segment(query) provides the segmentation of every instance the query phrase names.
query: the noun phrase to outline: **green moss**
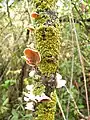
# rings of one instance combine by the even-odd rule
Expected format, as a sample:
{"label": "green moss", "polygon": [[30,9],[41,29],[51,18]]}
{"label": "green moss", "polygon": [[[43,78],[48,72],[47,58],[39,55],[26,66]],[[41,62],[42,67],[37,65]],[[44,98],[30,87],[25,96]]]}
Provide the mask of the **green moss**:
{"label": "green moss", "polygon": [[36,106],[35,116],[33,120],[54,120],[55,113],[56,109],[56,101],[55,92],[53,93],[51,93],[51,100],[49,101],[44,101],[40,103]]}
{"label": "green moss", "polygon": [[41,26],[37,28],[36,31],[36,46],[41,55],[41,62],[39,66],[38,66],[41,72],[45,74],[45,73],[48,74],[55,73],[58,65],[58,57],[60,49],[60,44],[59,39],[60,39],[58,31],[55,27],[51,26]]}

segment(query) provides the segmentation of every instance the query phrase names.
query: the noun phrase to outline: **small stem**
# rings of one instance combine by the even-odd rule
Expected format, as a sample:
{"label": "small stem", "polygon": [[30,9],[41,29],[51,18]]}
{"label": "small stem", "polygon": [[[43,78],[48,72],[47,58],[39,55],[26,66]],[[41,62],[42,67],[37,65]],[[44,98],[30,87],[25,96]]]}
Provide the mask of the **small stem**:
{"label": "small stem", "polygon": [[7,9],[8,17],[10,21],[10,25],[12,26],[12,20],[11,20],[9,8],[8,3],[9,0],[6,1],[7,7]]}
{"label": "small stem", "polygon": [[74,99],[72,94],[66,86],[65,87],[66,89],[68,93],[69,93],[72,100],[74,104],[76,110],[79,115],[86,120],[88,120],[88,117],[83,115],[79,110],[77,105]]}
{"label": "small stem", "polygon": [[84,25],[86,30],[88,31],[87,28],[87,26],[82,16],[76,6],[76,4],[72,3],[74,6],[74,7],[76,10],[82,21]]}
{"label": "small stem", "polygon": [[58,97],[56,92],[55,91],[56,97],[57,102],[62,114],[64,120],[66,120],[63,110]]}
{"label": "small stem", "polygon": [[86,78],[85,73],[84,64],[81,52],[80,48],[77,34],[75,25],[74,21],[73,12],[72,14],[72,9],[71,0],[70,1],[71,15],[72,20],[73,30],[75,35],[76,43],[78,51],[80,61],[83,75],[84,81],[85,91],[86,97],[86,101],[87,107],[88,115],[89,117],[89,105],[88,94],[86,82]]}
{"label": "small stem", "polygon": [[[74,66],[74,42],[73,37],[72,24],[70,16],[69,15],[70,27],[71,31],[72,43],[72,51],[71,49],[72,53],[72,58],[71,69],[71,73],[70,86],[70,91],[72,87],[73,76]],[[68,98],[67,111],[67,120],[68,120],[69,112],[69,107],[70,101],[70,97]]]}
{"label": "small stem", "polygon": [[31,23],[31,16],[30,18],[31,11],[29,7],[29,3],[28,0],[25,0],[28,13],[29,17],[29,23]]}

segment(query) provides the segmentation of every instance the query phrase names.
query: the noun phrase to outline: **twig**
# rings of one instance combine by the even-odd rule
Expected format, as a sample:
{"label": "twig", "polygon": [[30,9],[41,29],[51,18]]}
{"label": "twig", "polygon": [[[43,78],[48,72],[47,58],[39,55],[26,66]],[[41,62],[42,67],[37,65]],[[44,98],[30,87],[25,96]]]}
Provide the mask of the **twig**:
{"label": "twig", "polygon": [[71,3],[75,6],[74,7],[76,10],[82,21],[87,31],[88,31],[87,28],[87,26],[82,16],[78,10],[75,4],[73,3]]}
{"label": "twig", "polygon": [[[72,25],[71,18],[69,16],[71,30],[72,40],[72,51],[71,49],[72,53],[72,60],[71,69],[71,73],[70,86],[70,91],[72,87],[73,74],[74,68],[74,43],[73,36]],[[68,120],[69,110],[70,98],[70,96],[68,100],[67,111],[67,120]]]}
{"label": "twig", "polygon": [[76,110],[79,115],[86,120],[88,120],[88,117],[83,115],[79,110],[77,105],[74,99],[72,94],[68,89],[65,85],[65,87],[66,89],[68,93],[69,93],[72,100],[74,104]]}
{"label": "twig", "polygon": [[8,17],[10,21],[10,25],[12,26],[12,21],[11,20],[9,8],[8,3],[9,0],[6,1],[7,9]]}
{"label": "twig", "polygon": [[83,61],[84,60],[90,67],[90,62],[87,60],[86,59],[82,54]]}
{"label": "twig", "polygon": [[56,98],[57,102],[62,114],[64,120],[66,120],[63,110],[58,97],[56,92],[55,90]]}
{"label": "twig", "polygon": [[28,13],[29,19],[29,24],[31,21],[31,17],[30,16],[31,12],[29,7],[29,3],[28,0],[25,0]]}
{"label": "twig", "polygon": [[[78,51],[80,61],[83,75],[84,81],[85,90],[86,96],[86,101],[87,107],[88,115],[89,117],[89,107],[88,94],[86,82],[86,79],[84,65],[83,60],[80,48],[77,34],[74,21],[73,20],[73,13],[71,12],[72,21],[73,29],[75,35],[76,43]],[[70,1],[71,10],[72,12],[71,0]]]}
{"label": "twig", "polygon": [[10,61],[9,59],[5,69],[3,73],[0,77],[0,82],[1,82],[7,70],[9,65],[10,65]]}

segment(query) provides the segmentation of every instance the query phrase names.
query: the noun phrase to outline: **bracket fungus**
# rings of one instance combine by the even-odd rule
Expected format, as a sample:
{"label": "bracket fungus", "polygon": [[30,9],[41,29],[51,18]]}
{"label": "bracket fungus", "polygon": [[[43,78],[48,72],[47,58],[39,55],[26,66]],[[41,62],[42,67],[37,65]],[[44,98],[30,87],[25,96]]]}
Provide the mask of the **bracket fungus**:
{"label": "bracket fungus", "polygon": [[35,66],[40,63],[41,59],[40,53],[36,50],[30,49],[31,48],[27,48],[24,50],[25,60],[26,58],[26,63],[31,66]]}
{"label": "bracket fungus", "polygon": [[32,12],[31,15],[31,17],[36,19],[37,18],[39,17],[39,14],[35,12]]}

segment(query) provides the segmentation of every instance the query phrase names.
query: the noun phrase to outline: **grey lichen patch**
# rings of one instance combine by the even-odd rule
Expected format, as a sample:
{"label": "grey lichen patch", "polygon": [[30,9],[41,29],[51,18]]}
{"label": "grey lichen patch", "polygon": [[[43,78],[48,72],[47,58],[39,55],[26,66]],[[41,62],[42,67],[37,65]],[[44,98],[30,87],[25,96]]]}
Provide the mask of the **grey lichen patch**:
{"label": "grey lichen patch", "polygon": [[60,36],[58,30],[59,29],[57,29],[53,26],[43,26],[45,25],[38,27],[36,30],[36,46],[41,55],[41,62],[39,66],[38,66],[41,72],[45,74],[45,73],[47,74],[48,72],[48,75],[52,73],[55,73],[56,70],[58,65],[58,57],[60,49],[60,42],[59,38],[60,40]]}
{"label": "grey lichen patch", "polygon": [[33,6],[33,10],[31,11],[37,12],[40,16],[36,19],[35,20],[35,25],[38,26],[42,25],[42,24],[44,25],[49,24],[47,25],[51,24],[54,24],[56,22],[54,21],[58,21],[55,19],[59,18],[57,16],[57,12],[55,12],[55,7],[54,7],[56,2],[58,1],[56,0],[32,0]]}

